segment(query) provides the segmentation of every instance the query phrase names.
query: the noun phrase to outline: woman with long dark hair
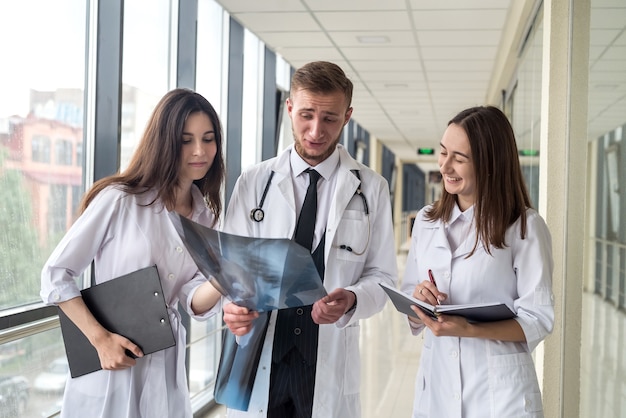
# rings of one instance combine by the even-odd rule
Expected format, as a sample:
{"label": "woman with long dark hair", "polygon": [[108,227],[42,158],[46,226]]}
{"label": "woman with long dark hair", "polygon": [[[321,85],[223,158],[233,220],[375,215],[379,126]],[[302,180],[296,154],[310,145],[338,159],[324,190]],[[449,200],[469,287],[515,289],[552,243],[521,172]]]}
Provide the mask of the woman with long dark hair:
{"label": "woman with long dark hair", "polygon": [[[102,370],[74,378],[68,378],[61,413],[61,417],[192,417],[185,368],[186,337],[177,308],[179,304],[193,317],[204,319],[214,314],[221,296],[200,272],[179,237],[168,215],[172,211],[209,227],[216,227],[222,208],[220,191],[224,178],[223,144],[220,121],[212,105],[199,94],[187,89],[176,89],[166,94],[154,109],[141,140],[126,171],[97,181],[82,200],[79,217],[56,248],[42,270],[41,297],[45,303],[58,305],[86,336],[98,353]],[[146,355],[128,339],[106,329],[97,321],[84,303],[74,278],[82,273],[94,261],[95,282],[101,283],[151,265],[157,266],[171,323],[176,340],[176,346]]]}

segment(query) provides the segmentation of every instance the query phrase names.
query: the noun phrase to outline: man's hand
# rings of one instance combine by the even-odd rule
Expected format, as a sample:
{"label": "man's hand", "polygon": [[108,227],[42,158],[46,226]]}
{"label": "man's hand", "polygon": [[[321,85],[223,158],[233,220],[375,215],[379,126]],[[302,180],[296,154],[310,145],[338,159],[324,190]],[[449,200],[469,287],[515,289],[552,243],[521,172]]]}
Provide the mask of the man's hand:
{"label": "man's hand", "polygon": [[318,301],[313,305],[311,314],[313,321],[317,324],[330,324],[334,323],[346,313],[354,304],[356,300],[356,295],[351,291],[345,289],[339,288],[330,293],[326,296]]}
{"label": "man's hand", "polygon": [[230,331],[237,336],[242,336],[248,333],[252,329],[253,321],[259,317],[259,313],[255,311],[251,311],[244,307],[239,306],[233,303],[227,303],[223,308],[223,318]]}

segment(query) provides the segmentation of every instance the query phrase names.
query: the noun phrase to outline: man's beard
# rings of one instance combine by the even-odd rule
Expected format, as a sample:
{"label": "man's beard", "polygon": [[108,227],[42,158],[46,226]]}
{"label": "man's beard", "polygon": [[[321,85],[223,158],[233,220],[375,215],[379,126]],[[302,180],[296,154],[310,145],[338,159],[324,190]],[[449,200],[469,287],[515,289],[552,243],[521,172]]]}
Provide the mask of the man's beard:
{"label": "man's beard", "polygon": [[313,161],[319,163],[323,161],[329,157],[335,150],[337,145],[340,141],[341,137],[341,132],[335,140],[332,145],[327,148],[322,154],[318,155],[312,155],[308,153],[305,148],[301,144],[301,140],[292,129],[292,134],[294,138],[294,147],[296,151],[304,160]]}

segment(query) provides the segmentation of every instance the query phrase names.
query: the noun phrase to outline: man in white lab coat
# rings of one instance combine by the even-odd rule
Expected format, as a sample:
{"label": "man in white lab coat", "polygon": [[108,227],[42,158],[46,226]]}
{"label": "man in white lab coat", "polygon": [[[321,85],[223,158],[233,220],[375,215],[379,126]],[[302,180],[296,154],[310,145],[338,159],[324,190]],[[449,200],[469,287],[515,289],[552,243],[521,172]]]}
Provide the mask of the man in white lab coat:
{"label": "man in white lab coat", "polygon": [[[339,143],[343,128],[351,117],[352,84],[339,67],[329,62],[312,62],[297,70],[292,79],[290,96],[286,102],[293,129],[294,143],[276,157],[260,163],[241,174],[233,191],[225,221],[225,231],[233,234],[265,238],[294,238],[309,181],[308,169],[313,168],[321,175],[317,185],[317,208],[311,252],[328,294],[312,306],[271,312],[247,412],[229,409],[228,417],[357,417],[361,416],[359,395],[360,387],[359,321],[381,311],[387,301],[379,282],[395,285],[397,271],[389,190],[386,180],[370,169],[354,160]],[[233,334],[239,337],[249,333],[258,314],[233,304],[225,304],[223,319]]]}

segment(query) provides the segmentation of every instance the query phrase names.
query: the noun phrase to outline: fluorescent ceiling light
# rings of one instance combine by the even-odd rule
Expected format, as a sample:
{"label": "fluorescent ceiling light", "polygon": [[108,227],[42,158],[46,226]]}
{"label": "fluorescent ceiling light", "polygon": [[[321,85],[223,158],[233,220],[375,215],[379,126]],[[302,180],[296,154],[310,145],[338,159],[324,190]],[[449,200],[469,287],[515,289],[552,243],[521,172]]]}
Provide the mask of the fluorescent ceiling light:
{"label": "fluorescent ceiling light", "polygon": [[388,37],[386,36],[357,36],[357,40],[361,43],[368,44],[376,44],[389,43],[390,41]]}
{"label": "fluorescent ceiling light", "polygon": [[405,83],[388,83],[384,84],[385,88],[390,89],[405,89],[409,87],[409,85]]}

